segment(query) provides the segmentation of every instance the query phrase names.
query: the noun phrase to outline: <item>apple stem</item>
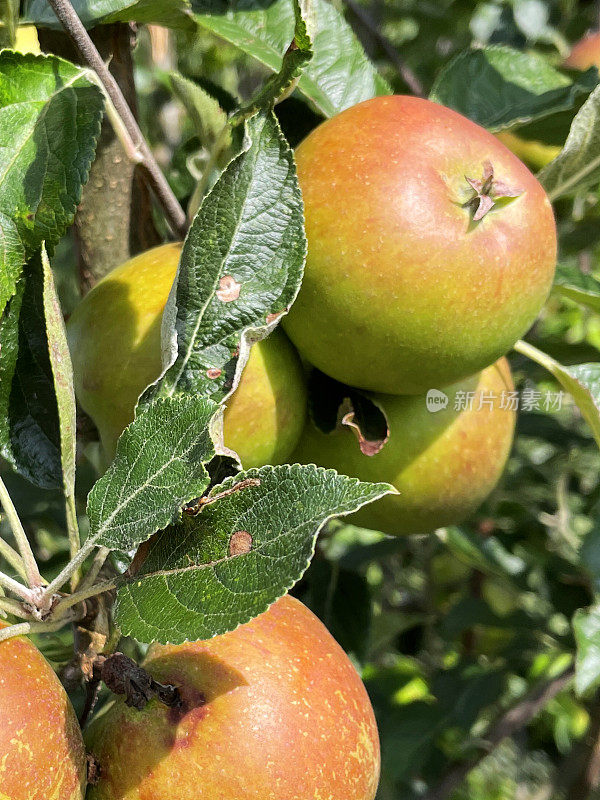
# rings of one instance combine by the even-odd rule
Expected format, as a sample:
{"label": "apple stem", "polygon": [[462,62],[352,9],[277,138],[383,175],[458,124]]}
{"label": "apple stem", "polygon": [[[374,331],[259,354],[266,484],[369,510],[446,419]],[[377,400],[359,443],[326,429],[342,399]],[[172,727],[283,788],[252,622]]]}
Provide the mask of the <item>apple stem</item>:
{"label": "apple stem", "polygon": [[0,503],[4,509],[6,516],[8,520],[20,554],[22,559],[29,587],[33,588],[41,586],[44,582],[40,574],[38,566],[30,544],[17,512],[6,487],[2,479],[0,477]]}
{"label": "apple stem", "polygon": [[[94,70],[122,123],[118,132],[119,138],[127,135],[130,141],[126,147],[127,153],[139,153],[139,163],[145,174],[146,179],[163,209],[169,223],[177,235],[184,237],[187,231],[186,215],[174,194],[154,157],[120,88],[110,72],[80,19],[69,0],[48,0],[49,4],[86,63]],[[111,113],[111,121],[115,115]]]}

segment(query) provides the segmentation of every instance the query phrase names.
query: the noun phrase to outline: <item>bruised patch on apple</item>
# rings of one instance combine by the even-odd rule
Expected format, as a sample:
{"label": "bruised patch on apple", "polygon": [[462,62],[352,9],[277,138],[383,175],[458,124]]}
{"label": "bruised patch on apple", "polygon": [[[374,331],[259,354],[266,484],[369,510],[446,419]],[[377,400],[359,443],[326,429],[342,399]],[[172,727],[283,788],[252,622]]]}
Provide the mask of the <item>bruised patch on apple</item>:
{"label": "bruised patch on apple", "polygon": [[237,300],[240,294],[241,284],[230,275],[223,275],[219,281],[219,288],[216,292],[217,297],[223,302],[231,302]]}

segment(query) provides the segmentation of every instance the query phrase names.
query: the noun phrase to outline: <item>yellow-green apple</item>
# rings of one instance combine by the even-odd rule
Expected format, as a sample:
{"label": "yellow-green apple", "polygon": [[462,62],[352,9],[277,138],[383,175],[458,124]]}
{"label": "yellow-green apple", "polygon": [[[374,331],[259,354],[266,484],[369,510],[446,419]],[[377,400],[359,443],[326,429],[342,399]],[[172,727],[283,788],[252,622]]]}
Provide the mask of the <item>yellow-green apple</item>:
{"label": "yellow-green apple", "polygon": [[477,508],[495,486],[503,471],[512,443],[515,420],[513,385],[507,359],[502,359],[477,375],[426,395],[412,396],[373,394],[372,399],[385,412],[389,427],[389,440],[376,455],[363,455],[357,438],[349,427],[343,424],[327,435],[309,421],[291,460],[332,468],[365,481],[387,481],[397,489],[399,495],[389,495],[348,517],[348,522],[392,534],[401,534],[425,532],[461,521]]}
{"label": "yellow-green apple", "polygon": [[519,158],[533,170],[540,170],[557,157],[562,148],[560,146],[548,144],[534,139],[527,139],[510,130],[505,130],[496,134],[497,138]]}
{"label": "yellow-green apple", "polygon": [[[81,733],[73,708],[57,676],[37,648],[27,638],[17,637],[0,642],[0,799],[5,800],[82,800],[85,793],[86,775],[86,757]],[[0,620],[0,629],[6,624]]]}
{"label": "yellow-green apple", "polygon": [[416,394],[466,378],[499,359],[533,323],[552,285],[556,258],[556,233],[552,207],[541,185],[520,160],[492,134],[453,111],[428,100],[401,96],[382,96],[363,102],[322,123],[296,148],[296,161],[305,207],[308,256],[302,288],[283,325],[302,356],[332,378],[355,387],[394,394]]}
{"label": "yellow-green apple", "polygon": [[[84,297],[69,319],[67,331],[74,370],[75,391],[80,404],[97,426],[106,455],[112,460],[121,431],[132,421],[139,394],[161,373],[161,328],[162,314],[175,276],[181,250],[181,244],[171,243],[147,251],[116,268],[103,279]],[[227,404],[224,420],[225,444],[238,453],[244,468],[284,462],[296,445],[305,421],[306,393],[304,372],[297,353],[283,332],[277,328],[269,337],[253,346],[239,385]]]}
{"label": "yellow-green apple", "polygon": [[135,711],[118,699],[91,724],[89,746],[99,765],[101,779],[90,791],[89,800],[263,800],[374,800],[379,777],[379,742],[374,716],[366,691],[351,662],[320,621],[300,602],[286,595],[253,621],[227,634],[208,640],[173,646],[152,646],[144,665],[155,680],[177,686],[183,702],[181,709],[170,709],[153,700],[143,711]]}

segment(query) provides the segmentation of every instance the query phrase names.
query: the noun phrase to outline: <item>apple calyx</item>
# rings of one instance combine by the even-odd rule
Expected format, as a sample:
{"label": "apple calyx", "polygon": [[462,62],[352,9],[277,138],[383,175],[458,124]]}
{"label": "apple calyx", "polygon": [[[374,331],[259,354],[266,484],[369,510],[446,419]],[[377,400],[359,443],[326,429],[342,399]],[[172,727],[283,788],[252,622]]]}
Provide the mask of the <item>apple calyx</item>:
{"label": "apple calyx", "polygon": [[480,221],[492,208],[498,199],[505,198],[512,198],[517,197],[522,194],[522,190],[513,188],[503,181],[499,179],[495,178],[493,164],[489,161],[485,161],[483,165],[483,175],[481,179],[475,179],[465,176],[466,180],[475,193],[464,205],[473,211],[473,221]]}
{"label": "apple calyx", "polygon": [[156,681],[141,667],[133,660],[121,653],[115,653],[108,656],[98,656],[94,665],[94,677],[103,681],[109,690],[118,695],[123,695],[126,705],[141,711],[151,699],[157,699],[168,707],[177,708],[182,707],[182,700],[177,687],[169,684],[162,684]]}

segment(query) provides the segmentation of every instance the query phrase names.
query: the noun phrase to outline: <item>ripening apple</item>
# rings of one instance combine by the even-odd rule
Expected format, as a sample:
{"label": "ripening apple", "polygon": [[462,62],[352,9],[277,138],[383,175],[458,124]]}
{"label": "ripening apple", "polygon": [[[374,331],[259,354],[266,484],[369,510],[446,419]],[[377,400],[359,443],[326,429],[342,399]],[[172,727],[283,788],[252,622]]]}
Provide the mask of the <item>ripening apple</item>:
{"label": "ripening apple", "polygon": [[496,133],[497,138],[528,166],[534,170],[540,170],[557,157],[562,150],[561,146],[549,144],[533,139],[528,139],[511,130],[507,130]]}
{"label": "ripening apple", "polygon": [[[80,404],[97,426],[105,453],[110,460],[114,457],[117,441],[124,428],[133,420],[135,406],[141,392],[158,377],[161,371],[161,327],[162,315],[177,269],[181,248],[179,243],[171,243],[154,248],[126,262],[107,275],[84,297],[69,319],[67,332],[74,370],[75,391]],[[268,338],[253,346],[239,385],[227,404],[224,420],[225,444],[237,452],[245,468],[284,462],[295,446],[304,425],[306,410],[306,390],[304,373],[299,357],[283,332],[277,328]]]}
{"label": "ripening apple", "polygon": [[322,123],[296,148],[296,159],[305,208],[308,255],[304,279],[297,299],[282,324],[302,356],[329,376],[354,387],[393,394],[419,394],[435,386],[445,386],[480,371],[506,353],[533,323],[551,288],[556,263],[556,231],[552,209],[545,191],[528,169],[495,136],[452,110],[427,100],[401,96],[381,96],[359,104]]}
{"label": "ripening apple", "polygon": [[569,55],[564,62],[564,66],[572,69],[581,70],[585,70],[593,66],[600,68],[600,31],[591,31],[574,45]]}
{"label": "ripening apple", "polygon": [[[37,648],[26,638],[19,637],[0,642],[0,799],[5,800],[82,800],[85,793],[86,775],[86,757],[81,733],[73,708],[57,676]],[[0,629],[6,624],[0,620]]]}
{"label": "ripening apple", "polygon": [[379,777],[379,743],[376,723],[367,693],[351,662],[320,621],[297,600],[286,595],[253,621],[227,634],[208,640],[173,646],[152,646],[143,666],[159,681],[176,685],[184,702],[181,709],[171,709],[152,700],[143,711],[135,711],[118,699],[92,722],[88,744],[101,769],[100,782],[89,790],[89,800],[301,800],[374,800]]}
{"label": "ripening apple", "polygon": [[24,53],[40,54],[41,51],[36,27],[33,25],[28,25],[19,25],[16,31],[14,49],[19,52]]}
{"label": "ripening apple", "polygon": [[390,431],[389,440],[376,455],[364,455],[353,431],[344,424],[328,435],[318,430],[312,421],[308,422],[292,460],[330,468],[365,481],[385,481],[393,485],[400,494],[387,496],[346,518],[348,522],[394,535],[426,532],[461,521],[474,511],[494,488],[502,473],[512,444],[516,414],[512,407],[514,385],[506,359],[502,359],[479,374],[442,389],[448,403],[443,407],[432,411],[425,395],[413,396],[373,394],[372,398],[386,414]]}

